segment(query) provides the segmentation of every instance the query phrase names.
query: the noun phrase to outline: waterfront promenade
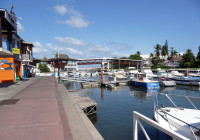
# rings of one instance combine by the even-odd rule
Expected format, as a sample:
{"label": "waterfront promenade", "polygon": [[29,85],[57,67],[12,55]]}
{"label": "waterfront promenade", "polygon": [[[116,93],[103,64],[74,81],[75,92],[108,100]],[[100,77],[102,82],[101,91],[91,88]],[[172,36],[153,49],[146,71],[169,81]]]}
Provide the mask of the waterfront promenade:
{"label": "waterfront promenade", "polygon": [[[3,140],[60,140],[83,139],[99,139],[94,137],[93,137],[89,130],[82,119],[79,117],[83,115],[77,114],[77,108],[73,106],[72,101],[66,96],[66,91],[65,87],[61,84],[57,84],[56,80],[52,77],[36,77],[24,82],[20,82],[19,84],[13,85],[6,87],[2,86],[0,89],[0,139]],[[6,99],[12,99],[6,102],[1,100]]]}

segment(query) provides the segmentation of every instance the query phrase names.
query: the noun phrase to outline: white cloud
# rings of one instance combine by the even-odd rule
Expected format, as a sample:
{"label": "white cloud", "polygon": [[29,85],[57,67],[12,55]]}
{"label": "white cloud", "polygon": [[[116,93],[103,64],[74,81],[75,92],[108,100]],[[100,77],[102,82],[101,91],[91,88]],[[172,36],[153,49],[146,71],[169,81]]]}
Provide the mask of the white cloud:
{"label": "white cloud", "polygon": [[131,54],[127,54],[118,52],[112,52],[111,55],[113,57],[129,57],[130,55]]}
{"label": "white cloud", "polygon": [[61,15],[64,15],[67,11],[66,7],[63,5],[58,5],[54,6],[54,8],[55,12]]}
{"label": "white cloud", "polygon": [[66,52],[67,51],[72,54],[79,55],[83,55],[83,52],[80,51],[72,48],[66,48]]}
{"label": "white cloud", "polygon": [[22,33],[20,32],[24,32],[24,28],[21,23],[17,21],[17,32]]}
{"label": "white cloud", "polygon": [[61,47],[51,45],[53,44],[47,43],[46,46],[55,51],[59,51],[58,50],[60,51],[64,49]]}
{"label": "white cloud", "polygon": [[62,15],[66,13],[68,14],[70,18],[66,20],[62,21],[57,21],[57,23],[64,24],[66,24],[70,26],[71,27],[80,29],[83,28],[87,27],[87,26],[91,23],[85,20],[84,19],[81,13],[81,12],[76,11],[72,8],[67,7],[67,8],[64,6],[62,6],[56,5],[54,8],[56,12]]}
{"label": "white cloud", "polygon": [[107,47],[104,47],[99,45],[95,45],[95,47],[89,49],[88,51],[94,53],[109,53],[110,51],[111,50]]}
{"label": "white cloud", "polygon": [[85,46],[87,43],[85,41],[76,39],[71,37],[61,38],[63,37],[54,37],[55,40],[66,45],[71,46]]}
{"label": "white cloud", "polygon": [[118,50],[126,50],[128,47],[124,45],[121,45],[116,47]]}
{"label": "white cloud", "polygon": [[80,17],[69,17],[71,18],[65,21],[57,21],[57,23],[59,23],[68,24],[70,27],[79,28],[79,29],[87,27],[89,24],[89,22],[84,20]]}
{"label": "white cloud", "polygon": [[33,49],[33,53],[45,53],[43,52],[49,53],[49,50],[44,47],[46,46],[44,46],[39,42],[37,41],[33,43],[34,45]]}

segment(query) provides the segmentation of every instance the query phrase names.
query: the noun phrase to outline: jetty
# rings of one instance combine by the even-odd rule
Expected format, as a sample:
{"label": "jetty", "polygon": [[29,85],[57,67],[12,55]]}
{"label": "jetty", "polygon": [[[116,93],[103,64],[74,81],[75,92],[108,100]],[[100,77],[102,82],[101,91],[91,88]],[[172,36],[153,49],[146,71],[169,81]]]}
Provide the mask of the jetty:
{"label": "jetty", "polygon": [[90,98],[88,97],[83,97],[78,95],[78,90],[68,90],[68,93],[72,100],[79,106],[82,111],[83,109],[83,112],[87,115],[91,115],[97,112],[97,103]]}

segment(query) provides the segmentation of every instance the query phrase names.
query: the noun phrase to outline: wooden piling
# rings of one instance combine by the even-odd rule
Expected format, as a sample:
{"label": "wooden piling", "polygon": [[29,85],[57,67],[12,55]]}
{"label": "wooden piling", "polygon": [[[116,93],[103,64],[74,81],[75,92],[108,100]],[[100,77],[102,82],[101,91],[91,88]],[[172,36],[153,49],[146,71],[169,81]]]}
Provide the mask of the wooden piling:
{"label": "wooden piling", "polygon": [[103,71],[101,71],[101,84],[103,84]]}

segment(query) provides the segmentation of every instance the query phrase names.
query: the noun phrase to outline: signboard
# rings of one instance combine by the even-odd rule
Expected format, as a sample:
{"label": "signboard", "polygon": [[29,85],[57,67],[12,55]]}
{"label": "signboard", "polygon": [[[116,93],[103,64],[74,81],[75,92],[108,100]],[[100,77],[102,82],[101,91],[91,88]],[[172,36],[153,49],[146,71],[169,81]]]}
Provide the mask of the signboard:
{"label": "signboard", "polygon": [[29,54],[23,54],[22,57],[22,61],[30,61],[30,59]]}
{"label": "signboard", "polygon": [[13,68],[12,64],[13,64],[12,60],[10,60],[9,58],[4,60],[1,59],[0,62],[0,70],[13,70]]}
{"label": "signboard", "polygon": [[13,54],[20,54],[20,49],[14,48],[13,49]]}

